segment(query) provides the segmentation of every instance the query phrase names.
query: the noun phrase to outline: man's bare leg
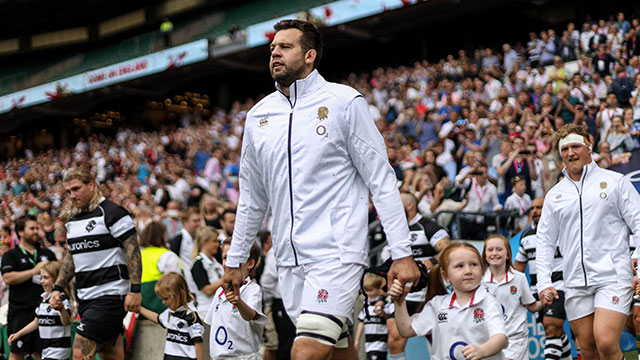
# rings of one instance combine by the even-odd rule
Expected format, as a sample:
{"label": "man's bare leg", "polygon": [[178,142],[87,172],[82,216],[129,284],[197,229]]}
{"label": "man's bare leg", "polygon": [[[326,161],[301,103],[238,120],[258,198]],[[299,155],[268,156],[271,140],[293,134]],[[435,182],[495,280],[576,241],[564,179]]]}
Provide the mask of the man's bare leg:
{"label": "man's bare leg", "polygon": [[291,360],[327,360],[331,359],[342,360],[357,360],[357,353],[353,345],[353,341],[350,336],[348,340],[349,344],[348,348],[335,348],[332,346],[323,344],[312,339],[306,338],[299,338],[294,341],[291,352]]}
{"label": "man's bare leg", "polygon": [[591,314],[576,320],[570,321],[570,326],[572,331],[575,335],[580,344],[581,357],[585,360],[598,360],[600,359],[596,345],[595,338],[593,330],[594,326],[594,314]]}
{"label": "man's bare leg", "polygon": [[593,330],[596,346],[601,359],[621,359],[623,356],[619,344],[620,339],[627,315],[612,310],[601,308],[595,308],[595,315],[593,327]]}
{"label": "man's bare leg", "polygon": [[291,360],[326,360],[330,359],[334,346],[326,345],[312,339],[306,338],[297,338],[294,342],[291,351]]}
{"label": "man's bare leg", "polygon": [[94,360],[95,356],[97,352],[97,343],[82,336],[76,333],[73,344],[73,360]]}
{"label": "man's bare leg", "polygon": [[348,348],[335,348],[332,354],[331,360],[358,360],[358,354],[355,348],[353,340],[351,336],[348,336]]}
{"label": "man's bare leg", "polygon": [[122,336],[118,336],[117,340],[115,345],[104,345],[100,348],[99,353],[101,359],[106,360],[124,360],[124,345]]}

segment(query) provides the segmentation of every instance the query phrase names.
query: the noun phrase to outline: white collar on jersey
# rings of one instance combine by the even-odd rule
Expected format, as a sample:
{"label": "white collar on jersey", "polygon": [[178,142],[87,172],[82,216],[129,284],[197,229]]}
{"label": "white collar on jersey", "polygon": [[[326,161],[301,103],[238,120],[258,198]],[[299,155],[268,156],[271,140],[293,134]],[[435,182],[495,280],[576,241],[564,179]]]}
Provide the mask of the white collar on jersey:
{"label": "white collar on jersey", "polygon": [[487,296],[487,292],[484,286],[480,285],[476,290],[469,303],[464,306],[460,306],[456,299],[455,293],[450,294],[447,298],[448,301],[442,303],[441,306],[442,309],[450,309],[455,307],[461,309],[473,306],[479,303]]}

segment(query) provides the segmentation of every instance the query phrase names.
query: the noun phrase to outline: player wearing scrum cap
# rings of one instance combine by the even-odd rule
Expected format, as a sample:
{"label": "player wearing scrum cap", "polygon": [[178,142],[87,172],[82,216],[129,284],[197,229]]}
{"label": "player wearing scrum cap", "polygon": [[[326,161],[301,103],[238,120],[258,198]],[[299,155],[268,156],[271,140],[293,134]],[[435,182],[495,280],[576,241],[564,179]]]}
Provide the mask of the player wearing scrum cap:
{"label": "player wearing scrum cap", "polygon": [[640,196],[628,180],[618,173],[599,168],[591,158],[591,143],[584,128],[574,125],[566,125],[558,131],[560,153],[564,163],[564,178],[550,190],[545,199],[537,235],[537,251],[538,289],[541,301],[548,306],[558,294],[552,283],[553,260],[557,245],[564,257],[563,275],[565,282],[565,310],[572,329],[579,341],[583,358],[588,359],[622,359],[619,342],[626,317],[629,313],[632,297],[631,285],[633,280],[630,258],[628,254],[629,242],[629,232],[640,233]]}

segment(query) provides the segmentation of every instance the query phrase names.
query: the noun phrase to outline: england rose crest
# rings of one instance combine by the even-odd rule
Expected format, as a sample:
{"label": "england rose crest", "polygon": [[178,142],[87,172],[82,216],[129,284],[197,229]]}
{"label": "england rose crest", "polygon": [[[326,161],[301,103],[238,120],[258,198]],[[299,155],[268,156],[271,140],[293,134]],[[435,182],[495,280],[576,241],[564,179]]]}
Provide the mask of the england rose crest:
{"label": "england rose crest", "polygon": [[510,286],[510,291],[511,295],[513,295],[517,294],[517,287],[515,286]]}
{"label": "england rose crest", "polygon": [[616,296],[612,296],[612,302],[614,305],[618,305],[619,301],[619,297]]}
{"label": "england rose crest", "polygon": [[476,308],[474,311],[473,315],[474,315],[473,321],[476,323],[479,323],[485,320],[484,317],[484,312],[482,308]]}
{"label": "england rose crest", "polygon": [[327,302],[328,296],[328,291],[324,289],[320,289],[318,292],[317,299],[318,303],[323,303]]}

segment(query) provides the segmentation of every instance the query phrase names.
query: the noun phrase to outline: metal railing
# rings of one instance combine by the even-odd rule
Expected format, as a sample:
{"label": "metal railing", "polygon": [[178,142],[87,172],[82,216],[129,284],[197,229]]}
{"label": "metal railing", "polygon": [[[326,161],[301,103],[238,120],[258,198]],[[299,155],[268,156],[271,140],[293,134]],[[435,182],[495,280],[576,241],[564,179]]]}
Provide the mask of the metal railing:
{"label": "metal railing", "polygon": [[[456,240],[462,239],[460,229],[461,217],[465,217],[468,219],[476,219],[481,216],[484,220],[479,223],[486,225],[486,234],[498,233],[510,238],[520,230],[515,227],[515,220],[519,215],[517,210],[506,210],[475,212],[469,212],[449,210],[443,210],[437,212],[432,218],[438,222],[442,226],[446,228],[449,233],[451,239]],[[381,263],[380,254],[387,244],[387,240],[369,249],[369,264],[377,263]],[[452,217],[445,221],[447,215]],[[490,219],[488,226],[487,219]],[[477,240],[485,240],[483,239],[474,239]]]}

